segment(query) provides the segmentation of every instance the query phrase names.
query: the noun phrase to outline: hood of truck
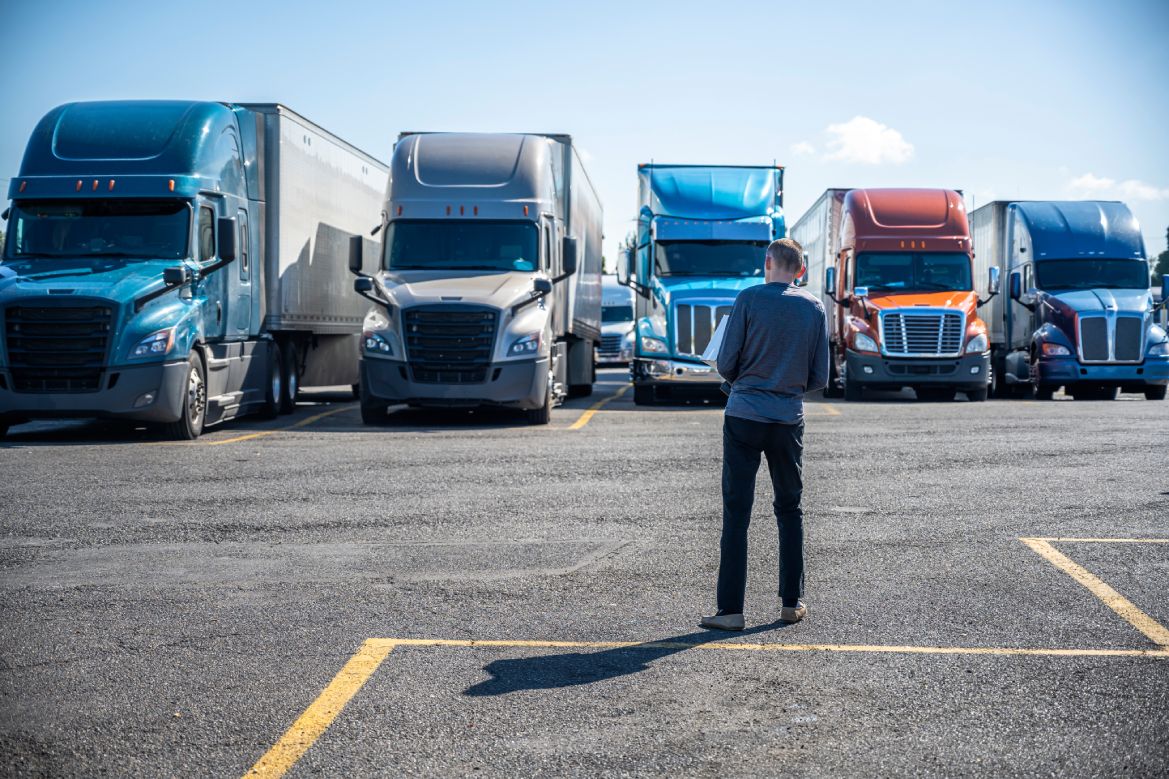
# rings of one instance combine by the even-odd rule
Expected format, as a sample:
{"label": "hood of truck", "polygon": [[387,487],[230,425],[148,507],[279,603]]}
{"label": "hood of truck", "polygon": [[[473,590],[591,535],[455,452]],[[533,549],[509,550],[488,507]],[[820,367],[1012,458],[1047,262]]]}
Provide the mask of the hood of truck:
{"label": "hood of truck", "polygon": [[867,316],[860,302],[854,299],[850,307],[850,312],[853,317],[864,320],[875,332],[879,326],[878,318],[881,311],[919,307],[956,309],[964,312],[968,325],[977,319],[977,293],[973,291],[940,291],[936,292],[891,293],[873,295],[867,298],[868,308]]}
{"label": "hood of truck", "polygon": [[65,298],[70,295],[97,297],[120,303],[126,303],[159,286],[164,269],[178,265],[175,260],[128,260],[117,258],[95,258],[10,260],[0,264],[0,302],[11,302],[20,297],[43,295]]}
{"label": "hood of truck", "polygon": [[1152,296],[1148,289],[1093,289],[1091,290],[1079,290],[1057,293],[1045,293],[1045,297],[1054,303],[1057,301],[1077,314],[1087,314],[1113,312],[1142,313],[1149,310],[1152,303]]}
{"label": "hood of truck", "polygon": [[531,272],[501,271],[471,271],[437,270],[433,271],[394,271],[383,273],[382,279],[395,304],[402,308],[431,304],[456,303],[504,308],[514,304],[528,295],[538,274]]}
{"label": "hood of truck", "polygon": [[667,307],[672,303],[687,298],[706,298],[734,300],[740,291],[764,283],[764,277],[688,277],[654,277],[654,294],[663,305]]}

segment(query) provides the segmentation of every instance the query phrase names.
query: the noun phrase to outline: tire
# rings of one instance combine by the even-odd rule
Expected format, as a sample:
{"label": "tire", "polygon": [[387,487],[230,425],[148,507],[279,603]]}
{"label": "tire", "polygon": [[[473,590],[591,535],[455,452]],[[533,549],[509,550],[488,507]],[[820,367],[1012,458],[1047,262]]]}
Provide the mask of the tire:
{"label": "tire", "polygon": [[634,404],[640,406],[650,406],[655,404],[655,392],[653,387],[649,385],[638,385],[634,384]]}
{"label": "tire", "polygon": [[552,376],[550,371],[546,388],[544,404],[540,407],[536,409],[527,410],[525,413],[527,421],[530,425],[546,425],[550,423],[554,401],[552,387]]}
{"label": "tire", "polygon": [[355,383],[351,385],[351,391],[354,399],[360,399],[361,395],[360,387],[360,383]]}
{"label": "tire", "polygon": [[10,426],[8,422],[0,420],[0,440],[6,437],[8,431]]}
{"label": "tire", "polygon": [[281,396],[280,405],[280,413],[287,414],[294,412],[299,389],[299,373],[298,350],[296,345],[293,341],[287,340],[280,345],[280,360],[283,372],[283,384],[284,390]]}
{"label": "tire", "polygon": [[828,382],[823,392],[824,398],[838,398],[842,397],[844,393],[839,385],[839,376],[834,355],[830,351],[829,360],[830,361]]}
{"label": "tire", "polygon": [[195,440],[203,433],[207,403],[206,374],[202,357],[197,351],[193,351],[188,358],[188,368],[183,395],[180,418],[176,421],[163,426],[164,433],[169,438],[176,440]]}
{"label": "tire", "polygon": [[271,419],[276,417],[280,412],[283,389],[283,374],[278,345],[273,341],[268,344],[266,363],[266,368],[268,373],[266,385],[264,402],[258,413],[263,419]]}
{"label": "tire", "polygon": [[[1152,401],[1163,400],[1166,398],[1168,386],[1164,385],[1147,385],[1143,390],[1145,398]],[[4,434],[0,432],[0,438]]]}
{"label": "tire", "polygon": [[1005,356],[998,352],[992,353],[991,366],[992,375],[991,378],[991,395],[996,398],[1007,398],[1013,395],[1013,386],[1008,384],[1006,376]]}
{"label": "tire", "polygon": [[568,395],[569,398],[579,398],[588,397],[593,394],[594,384],[578,384],[576,385],[570,385]]}
{"label": "tire", "polygon": [[373,426],[382,425],[388,421],[389,415],[387,411],[388,403],[363,392],[360,396],[360,409],[362,421],[364,424]]}
{"label": "tire", "polygon": [[864,396],[864,386],[857,382],[849,381],[846,377],[843,383],[843,390],[842,395],[846,401],[855,402],[862,401]]}
{"label": "tire", "polygon": [[980,390],[969,391],[965,392],[967,399],[971,402],[983,402],[987,400],[989,395],[989,386]]}

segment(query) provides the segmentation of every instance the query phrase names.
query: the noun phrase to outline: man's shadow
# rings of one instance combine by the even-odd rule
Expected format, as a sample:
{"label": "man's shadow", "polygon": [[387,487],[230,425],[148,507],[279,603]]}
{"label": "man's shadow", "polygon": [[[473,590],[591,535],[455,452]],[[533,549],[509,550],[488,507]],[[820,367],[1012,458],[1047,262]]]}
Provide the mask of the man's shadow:
{"label": "man's shadow", "polygon": [[494,660],[483,668],[492,678],[467,688],[463,695],[478,697],[500,695],[525,690],[555,689],[589,684],[645,671],[653,661],[705,644],[729,639],[737,635],[750,635],[784,628],[788,625],[779,621],[733,633],[714,630],[706,630],[644,643],[592,652],[574,652],[517,659]]}

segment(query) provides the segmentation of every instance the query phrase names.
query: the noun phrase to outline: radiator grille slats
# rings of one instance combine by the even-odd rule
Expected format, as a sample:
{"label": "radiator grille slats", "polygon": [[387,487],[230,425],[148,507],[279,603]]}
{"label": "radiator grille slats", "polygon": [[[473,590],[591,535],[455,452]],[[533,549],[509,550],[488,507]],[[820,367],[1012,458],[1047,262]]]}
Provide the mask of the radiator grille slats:
{"label": "radiator grille slats", "polygon": [[699,356],[705,351],[717,326],[732,311],[732,306],[713,303],[680,303],[675,306],[676,335],[675,339],[676,353],[680,355]]}
{"label": "radiator grille slats", "polygon": [[1144,324],[1142,319],[1135,317],[1117,317],[1115,326],[1116,330],[1114,347],[1115,359],[1122,362],[1139,362],[1143,355],[1143,348]]}
{"label": "radiator grille slats", "polygon": [[407,357],[413,381],[421,383],[469,384],[485,382],[492,359],[498,317],[496,311],[486,308],[450,305],[446,306],[427,306],[408,309],[403,313]]}
{"label": "radiator grille slats", "polygon": [[901,356],[953,356],[961,353],[965,328],[964,316],[961,312],[945,311],[920,311],[890,310],[881,313],[883,348],[887,354]]}
{"label": "radiator grille slats", "polygon": [[16,392],[39,393],[59,392],[64,393],[95,392],[99,390],[106,360],[113,319],[113,307],[98,304],[85,306],[29,305],[10,305],[4,312],[5,346]]}
{"label": "radiator grille slats", "polygon": [[1114,362],[1139,363],[1143,357],[1145,324],[1142,318],[1130,316],[1119,316],[1114,319],[1104,316],[1084,316],[1079,319],[1079,357],[1084,362]]}

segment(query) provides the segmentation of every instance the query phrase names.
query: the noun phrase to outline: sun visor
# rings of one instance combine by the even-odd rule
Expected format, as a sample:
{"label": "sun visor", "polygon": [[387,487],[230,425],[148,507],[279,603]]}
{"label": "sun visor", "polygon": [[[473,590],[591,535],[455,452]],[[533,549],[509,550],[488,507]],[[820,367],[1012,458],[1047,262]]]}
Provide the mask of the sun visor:
{"label": "sun visor", "polygon": [[769,220],[684,220],[664,218],[654,219],[655,240],[709,240],[770,241],[772,225]]}

